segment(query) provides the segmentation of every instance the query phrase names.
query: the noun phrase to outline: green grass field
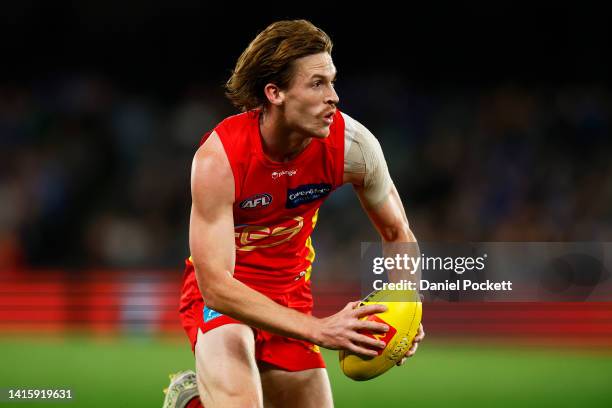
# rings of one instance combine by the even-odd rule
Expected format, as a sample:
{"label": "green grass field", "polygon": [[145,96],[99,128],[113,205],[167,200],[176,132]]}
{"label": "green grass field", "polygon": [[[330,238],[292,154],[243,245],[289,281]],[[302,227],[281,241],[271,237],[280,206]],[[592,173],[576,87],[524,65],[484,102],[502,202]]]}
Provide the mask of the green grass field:
{"label": "green grass field", "polygon": [[[612,407],[612,353],[591,353],[574,350],[553,350],[514,348],[476,343],[456,345],[428,340],[414,358],[402,368],[395,368],[379,378],[366,382],[354,382],[342,376],[337,363],[337,352],[325,352],[337,407],[434,407],[565,406]],[[0,402],[0,406],[36,407],[47,406],[102,407],[160,407],[164,396],[161,391],[168,382],[168,373],[193,366],[192,356],[186,341],[128,339],[122,338],[102,340],[75,337],[68,340],[0,339],[0,388],[70,387],[74,392],[74,401],[61,403],[20,403]]]}

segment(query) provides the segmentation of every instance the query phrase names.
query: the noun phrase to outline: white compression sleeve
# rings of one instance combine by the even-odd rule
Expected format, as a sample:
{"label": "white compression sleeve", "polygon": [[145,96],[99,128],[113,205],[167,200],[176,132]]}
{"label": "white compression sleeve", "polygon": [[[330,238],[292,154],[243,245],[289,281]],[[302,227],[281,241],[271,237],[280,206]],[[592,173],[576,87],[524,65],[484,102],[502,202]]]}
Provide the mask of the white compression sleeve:
{"label": "white compression sleeve", "polygon": [[392,186],[392,182],[384,156],[380,144],[373,134],[364,126],[346,114],[342,113],[345,123],[345,149],[344,172],[362,175],[364,176],[363,186],[364,190],[365,205],[369,207],[374,207],[386,198]]}

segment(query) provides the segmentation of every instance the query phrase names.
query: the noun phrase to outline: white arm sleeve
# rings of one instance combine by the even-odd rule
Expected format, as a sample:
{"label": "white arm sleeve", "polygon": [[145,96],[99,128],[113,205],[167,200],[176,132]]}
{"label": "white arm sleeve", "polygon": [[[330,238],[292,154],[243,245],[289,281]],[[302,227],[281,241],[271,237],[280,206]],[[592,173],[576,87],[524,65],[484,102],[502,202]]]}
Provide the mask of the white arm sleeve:
{"label": "white arm sleeve", "polygon": [[373,134],[363,125],[344,113],[342,113],[345,123],[345,137],[344,172],[363,175],[363,196],[365,199],[365,205],[369,207],[374,207],[386,198],[393,184],[388,169],[380,144]]}

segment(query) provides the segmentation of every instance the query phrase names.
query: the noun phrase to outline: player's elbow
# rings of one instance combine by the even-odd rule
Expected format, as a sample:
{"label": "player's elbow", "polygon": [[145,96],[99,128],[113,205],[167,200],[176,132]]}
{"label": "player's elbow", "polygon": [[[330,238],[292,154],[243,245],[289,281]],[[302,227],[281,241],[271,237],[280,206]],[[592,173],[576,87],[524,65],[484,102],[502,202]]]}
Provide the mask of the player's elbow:
{"label": "player's elbow", "polygon": [[199,285],[201,294],[204,302],[207,306],[212,309],[217,310],[217,305],[219,297],[216,290],[211,285],[205,284],[201,284],[203,285]]}
{"label": "player's elbow", "polygon": [[231,289],[225,279],[201,279],[198,275],[198,285],[205,304],[210,308],[221,313],[224,312],[230,300],[229,300]]}
{"label": "player's elbow", "polygon": [[210,308],[221,313],[225,312],[226,306],[227,300],[226,302],[227,297],[223,288],[219,285],[204,285],[201,289],[203,299],[205,304]]}
{"label": "player's elbow", "polygon": [[409,224],[406,222],[399,222],[397,223],[386,227],[381,230],[381,234],[382,238],[385,242],[416,242],[416,239],[410,228]]}

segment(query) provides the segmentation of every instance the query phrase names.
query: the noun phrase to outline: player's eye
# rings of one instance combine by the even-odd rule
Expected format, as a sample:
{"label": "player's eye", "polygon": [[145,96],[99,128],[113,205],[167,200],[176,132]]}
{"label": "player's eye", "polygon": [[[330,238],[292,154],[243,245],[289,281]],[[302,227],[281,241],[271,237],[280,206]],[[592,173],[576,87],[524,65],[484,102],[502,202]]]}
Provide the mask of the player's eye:
{"label": "player's eye", "polygon": [[318,80],[314,82],[313,85],[315,88],[320,86],[322,85],[322,81]]}

